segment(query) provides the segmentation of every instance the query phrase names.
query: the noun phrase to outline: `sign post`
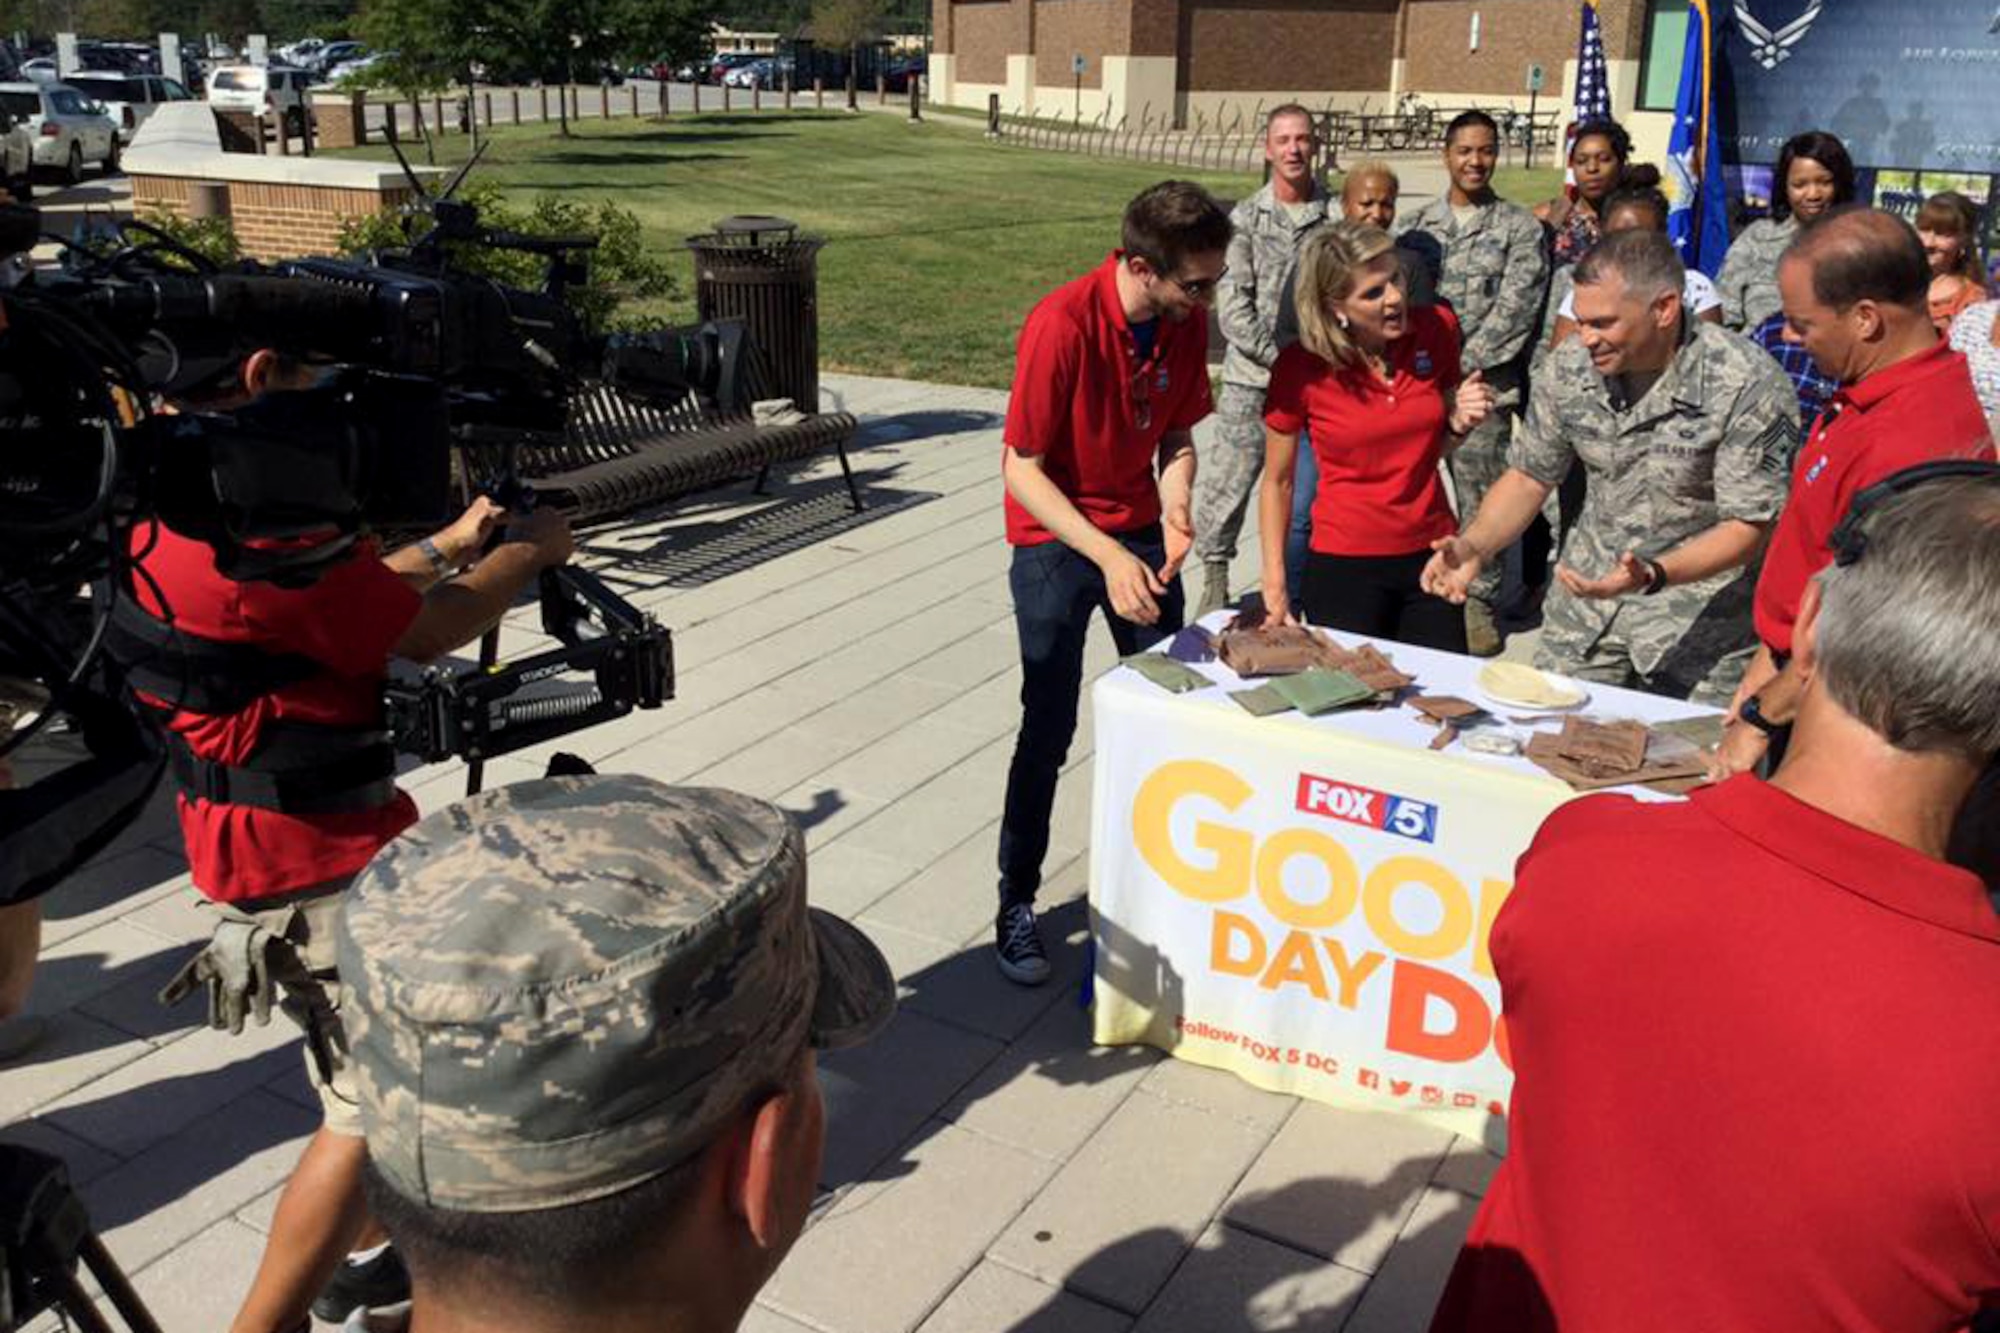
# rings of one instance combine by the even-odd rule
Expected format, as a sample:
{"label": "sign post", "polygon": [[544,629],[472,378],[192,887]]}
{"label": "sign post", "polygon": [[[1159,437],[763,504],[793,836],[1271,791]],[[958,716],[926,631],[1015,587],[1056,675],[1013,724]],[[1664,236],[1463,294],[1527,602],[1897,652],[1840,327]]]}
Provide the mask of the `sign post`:
{"label": "sign post", "polygon": [[1087,66],[1086,57],[1079,52],[1072,55],[1072,67],[1075,91],[1074,112],[1076,120],[1080,123],[1081,115],[1081,82]]}
{"label": "sign post", "polygon": [[1530,63],[1527,73],[1527,88],[1530,98],[1525,156],[1525,164],[1528,169],[1533,170],[1536,133],[1536,114],[1538,97],[1545,84],[1546,71],[1541,63]]}

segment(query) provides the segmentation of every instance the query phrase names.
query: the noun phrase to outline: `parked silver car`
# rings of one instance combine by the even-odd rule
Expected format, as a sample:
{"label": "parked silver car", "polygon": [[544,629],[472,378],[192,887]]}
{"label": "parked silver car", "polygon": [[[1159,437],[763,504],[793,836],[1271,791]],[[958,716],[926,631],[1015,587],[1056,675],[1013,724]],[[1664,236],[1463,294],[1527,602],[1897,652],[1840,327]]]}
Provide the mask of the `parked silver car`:
{"label": "parked silver car", "polygon": [[116,123],[121,144],[129,146],[137,130],[159,105],[172,101],[196,100],[191,92],[176,80],[156,75],[134,75],[106,72],[88,71],[73,74],[66,82],[100,104]]}
{"label": "parked silver car", "polygon": [[87,163],[99,163],[107,174],[117,170],[120,147],[115,121],[76,88],[60,83],[17,82],[0,84],[0,109],[29,127],[35,139],[34,158],[36,168],[55,172],[71,185],[81,180]]}

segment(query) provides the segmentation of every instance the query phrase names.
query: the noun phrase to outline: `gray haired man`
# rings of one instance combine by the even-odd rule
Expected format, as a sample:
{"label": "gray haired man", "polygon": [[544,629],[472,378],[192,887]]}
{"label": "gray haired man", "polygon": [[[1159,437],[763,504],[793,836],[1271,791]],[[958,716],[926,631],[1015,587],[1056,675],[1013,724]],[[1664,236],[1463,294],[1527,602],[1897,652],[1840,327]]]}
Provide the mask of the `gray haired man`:
{"label": "gray haired man", "polygon": [[[1855,498],[1826,567],[1807,584],[1792,645],[1803,686],[1791,746],[1769,782],[1745,773],[1667,804],[1599,794],[1563,805],[1537,831],[1491,939],[1515,1059],[1511,1117],[1537,1133],[1519,1136],[1490,1187],[1431,1324],[1432,1333],[1522,1329],[1963,1329],[1986,1326],[2000,1292],[2000,1146],[1991,1134],[2000,1052],[2000,925],[1978,877],[1945,861],[1952,821],[2000,750],[2000,467],[1962,462],[1911,469]],[[1604,1112],[1635,1105],[1656,1110],[1634,1118]]]}
{"label": "gray haired man", "polygon": [[783,811],[729,791],[668,788],[640,777],[610,776],[531,781],[484,794],[427,817],[377,855],[351,889],[337,939],[366,1145],[369,1204],[404,1256],[414,1287],[413,1325],[430,1333],[637,1327],[683,1333],[728,1333],[801,1232],[818,1184],[825,1132],[814,1053],[866,1039],[892,1015],[895,983],[879,951],[851,925],[807,907],[803,840]]}
{"label": "gray haired man", "polygon": [[1575,268],[1575,311],[1580,334],[1551,353],[1512,445],[1506,469],[1459,535],[1442,539],[1422,579],[1427,590],[1463,602],[1484,566],[1521,534],[1576,459],[1585,467],[1590,489],[1547,602],[1537,665],[1578,677],[1726,706],[1757,645],[1750,614],[1759,552],[1784,502],[1797,431],[1796,400],[1784,371],[1753,342],[1687,314],[1682,301],[1684,269],[1670,240],[1649,230],[1608,234]]}
{"label": "gray haired man", "polygon": [[1203,588],[1193,614],[1204,615],[1228,601],[1228,572],[1242,528],[1247,503],[1262,470],[1264,451],[1264,401],[1271,367],[1280,351],[1277,336],[1281,305],[1305,238],[1328,220],[1328,198],[1314,174],[1319,145],[1311,112],[1295,103],[1274,108],[1266,121],[1265,154],[1270,167],[1270,181],[1232,209],[1233,235],[1226,254],[1227,267],[1218,290],[1217,316],[1227,346],[1212,442],[1199,455],[1193,504],[1194,554],[1203,568]]}

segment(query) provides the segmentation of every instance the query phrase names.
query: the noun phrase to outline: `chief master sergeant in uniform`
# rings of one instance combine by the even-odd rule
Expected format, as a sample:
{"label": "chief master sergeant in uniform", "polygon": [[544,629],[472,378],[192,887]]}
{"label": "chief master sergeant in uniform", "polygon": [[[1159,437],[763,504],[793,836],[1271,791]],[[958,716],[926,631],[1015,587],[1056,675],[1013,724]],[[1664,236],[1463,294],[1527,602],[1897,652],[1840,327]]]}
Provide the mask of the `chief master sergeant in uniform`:
{"label": "chief master sergeant in uniform", "polygon": [[1313,173],[1319,147],[1311,113],[1295,103],[1274,108],[1266,121],[1265,156],[1271,167],[1270,181],[1231,210],[1233,231],[1218,292],[1217,315],[1227,346],[1212,443],[1199,456],[1193,504],[1194,554],[1203,568],[1203,588],[1193,613],[1197,618],[1227,603],[1229,565],[1236,552],[1248,500],[1263,469],[1265,434],[1263,416],[1270,369],[1280,349],[1277,339],[1281,305],[1305,239],[1329,219],[1329,200]]}
{"label": "chief master sergeant in uniform", "polygon": [[[1496,409],[1448,458],[1461,527],[1505,468],[1509,429],[1521,405],[1525,368],[1541,319],[1550,273],[1543,226],[1527,208],[1498,198],[1489,184],[1498,159],[1498,128],[1491,117],[1475,109],[1456,116],[1448,125],[1444,155],[1451,182],[1447,193],[1423,206],[1397,233],[1400,241],[1422,232],[1442,250],[1442,273],[1437,295],[1454,309],[1463,334],[1462,368],[1466,375],[1479,370],[1494,393]],[[1492,567],[1472,583],[1467,602],[1467,640],[1471,653],[1490,657],[1502,648],[1493,612],[1500,589],[1500,570]]]}
{"label": "chief master sergeant in uniform", "polygon": [[1784,373],[1762,349],[1741,336],[1686,314],[1681,299],[1685,272],[1671,241],[1656,232],[1628,231],[1607,235],[1575,268],[1578,335],[1551,353],[1509,455],[1510,465],[1458,536],[1441,539],[1422,579],[1427,590],[1460,601],[1484,564],[1521,533],[1576,459],[1588,475],[1587,498],[1547,601],[1537,665],[1573,676],[1726,706],[1756,646],[1750,605],[1763,544],[1784,502],[1797,433],[1796,398]]}
{"label": "chief master sergeant in uniform", "polygon": [[[818,1187],[826,1129],[815,1052],[866,1040],[892,1016],[896,986],[881,953],[851,925],[807,906],[805,852],[798,828],[777,808],[735,792],[668,787],[641,777],[609,775],[524,782],[480,795],[427,817],[385,848],[355,880],[336,934],[374,1211],[404,1256],[413,1281],[413,1326],[438,1333],[645,1328],[656,1333],[724,1333],[735,1328],[803,1228]],[[349,1328],[395,1328],[372,1317]]]}

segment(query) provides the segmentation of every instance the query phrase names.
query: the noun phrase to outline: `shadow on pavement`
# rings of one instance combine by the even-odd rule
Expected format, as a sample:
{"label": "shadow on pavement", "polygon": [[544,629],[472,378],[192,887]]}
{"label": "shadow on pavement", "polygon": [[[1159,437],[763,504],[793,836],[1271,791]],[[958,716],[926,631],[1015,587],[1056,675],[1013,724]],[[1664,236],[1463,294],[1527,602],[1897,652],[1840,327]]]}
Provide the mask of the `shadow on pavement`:
{"label": "shadow on pavement", "polygon": [[[1088,1313],[1145,1315],[1144,1328],[1162,1333],[1193,1333],[1224,1329],[1258,1333],[1328,1333],[1348,1326],[1369,1285],[1388,1282],[1394,1289],[1376,1293],[1367,1328],[1422,1331],[1478,1202],[1460,1194],[1450,1211],[1431,1217],[1418,1232],[1401,1234],[1384,1265],[1373,1275],[1337,1264],[1332,1256],[1370,1228],[1385,1222],[1403,1232],[1437,1165],[1429,1157],[1405,1161],[1381,1181],[1365,1182],[1330,1177],[1310,1178],[1237,1199],[1191,1247],[1186,1234],[1158,1226],[1122,1238],[1080,1261],[1062,1280],[1063,1290],[1008,1328],[1007,1333],[1067,1333],[1085,1325]],[[1258,1229],[1258,1218],[1346,1218],[1342,1233],[1326,1234],[1314,1251]],[[1150,1294],[1136,1302],[1128,1294],[1140,1289]]]}
{"label": "shadow on pavement", "polygon": [[[1025,1076],[1067,1087],[1091,1085],[1148,1067],[1160,1057],[1151,1047],[1093,1045],[1085,988],[1090,966],[1088,906],[1080,897],[1040,913],[1052,967],[1051,982],[1035,989],[1016,986],[998,972],[990,945],[983,940],[899,979],[900,1011],[887,1030],[868,1045],[827,1055],[819,1063],[828,1109],[828,1145],[822,1183],[828,1189],[900,1178],[914,1169],[911,1154],[936,1128],[967,1113],[988,1092],[1007,1088]],[[1166,976],[1166,994],[1178,996],[1180,979],[1156,952],[1132,944],[1127,956],[1143,952],[1155,960],[1150,969]],[[984,882],[967,892],[992,892]]]}
{"label": "shadow on pavement", "polygon": [[976,432],[1001,427],[1003,419],[999,413],[975,410],[939,409],[899,413],[865,419],[849,447],[850,453],[873,446]]}
{"label": "shadow on pavement", "polygon": [[[941,497],[935,492],[893,490],[875,483],[880,471],[860,480],[866,509],[853,511],[844,481],[836,475],[793,487],[785,498],[744,514],[736,497],[720,498],[715,506],[729,511],[713,520],[671,522],[657,529],[649,546],[634,548],[593,541],[583,544],[583,554],[612,562],[599,571],[609,584],[645,592],[663,588],[697,588]],[[622,531],[630,535],[646,518],[623,520]],[[688,510],[680,508],[673,517],[684,520]]]}

